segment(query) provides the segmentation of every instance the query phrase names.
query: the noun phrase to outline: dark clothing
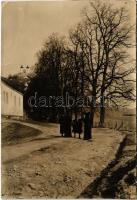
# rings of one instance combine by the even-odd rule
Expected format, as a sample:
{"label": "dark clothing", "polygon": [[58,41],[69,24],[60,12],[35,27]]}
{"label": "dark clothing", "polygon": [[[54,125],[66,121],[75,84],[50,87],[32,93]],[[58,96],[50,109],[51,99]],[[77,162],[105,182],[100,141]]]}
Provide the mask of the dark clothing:
{"label": "dark clothing", "polygon": [[91,118],[90,113],[86,113],[86,115],[84,119],[84,139],[86,140],[91,139]]}
{"label": "dark clothing", "polygon": [[65,118],[65,124],[64,122],[65,130],[65,136],[67,137],[71,137],[71,117],[68,115],[66,115]]}
{"label": "dark clothing", "polygon": [[82,120],[80,119],[76,120],[73,120],[72,127],[73,127],[72,131],[74,132],[74,136],[75,138],[77,132],[79,135],[79,139],[80,137],[81,132],[82,134]]}
{"label": "dark clothing", "polygon": [[60,126],[60,134],[63,136],[67,137],[71,137],[71,120],[70,116],[66,115],[67,116],[61,116],[59,120]]}
{"label": "dark clothing", "polygon": [[59,120],[60,126],[60,134],[62,134],[62,137],[65,132],[65,120],[64,116],[61,116]]}
{"label": "dark clothing", "polygon": [[75,133],[77,133],[77,120],[73,120],[72,125],[73,129],[71,130]]}
{"label": "dark clothing", "polygon": [[76,137],[76,133],[78,132],[78,123],[76,119],[74,121],[73,119],[72,125],[72,129],[73,127],[72,132],[74,132],[74,137]]}
{"label": "dark clothing", "polygon": [[80,119],[78,119],[77,126],[77,131],[80,135],[82,132],[82,120]]}

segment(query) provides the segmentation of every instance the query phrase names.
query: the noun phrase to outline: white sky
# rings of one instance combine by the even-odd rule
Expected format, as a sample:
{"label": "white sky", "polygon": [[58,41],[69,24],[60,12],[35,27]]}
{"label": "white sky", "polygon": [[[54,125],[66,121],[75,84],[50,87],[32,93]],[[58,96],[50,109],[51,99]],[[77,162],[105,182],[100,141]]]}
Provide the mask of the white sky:
{"label": "white sky", "polygon": [[[68,30],[81,19],[81,9],[88,5],[88,1],[84,0],[77,0],[73,1],[69,0],[67,1],[51,1],[37,2],[33,1],[29,2],[4,2],[2,5],[2,66],[2,75],[5,76],[19,72],[20,65],[27,65],[32,66],[36,61],[36,54],[42,47],[43,43],[46,39],[52,32],[56,32],[62,35],[67,35]],[[135,0],[110,0],[113,4],[121,5],[121,2],[125,4],[129,10],[131,14],[134,24],[135,22]]]}

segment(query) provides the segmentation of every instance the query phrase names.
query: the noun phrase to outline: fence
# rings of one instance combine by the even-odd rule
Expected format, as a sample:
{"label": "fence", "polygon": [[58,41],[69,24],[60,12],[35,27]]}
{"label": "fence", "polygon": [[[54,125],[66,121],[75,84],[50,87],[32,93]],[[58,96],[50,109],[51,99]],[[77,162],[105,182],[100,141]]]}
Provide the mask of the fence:
{"label": "fence", "polygon": [[[107,119],[104,124],[104,128],[108,128],[120,131],[130,131],[134,132],[136,130],[136,126],[135,128],[136,125],[135,118],[134,121],[128,120],[130,121],[122,119],[117,120],[113,119],[115,120],[111,119],[109,120]],[[97,121],[94,122],[94,126],[95,128],[99,127],[99,122]]]}

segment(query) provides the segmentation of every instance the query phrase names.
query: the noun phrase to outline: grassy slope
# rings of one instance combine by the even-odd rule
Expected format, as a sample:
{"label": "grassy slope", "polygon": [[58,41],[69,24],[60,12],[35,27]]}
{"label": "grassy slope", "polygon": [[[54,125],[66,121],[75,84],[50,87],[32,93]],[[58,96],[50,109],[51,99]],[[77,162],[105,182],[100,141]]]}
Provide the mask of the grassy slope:
{"label": "grassy slope", "polygon": [[25,140],[26,139],[28,139],[39,135],[40,133],[41,135],[41,131],[38,130],[21,124],[15,123],[3,123],[2,126],[2,135],[1,137],[2,141],[2,145],[11,144],[16,144],[21,142]]}

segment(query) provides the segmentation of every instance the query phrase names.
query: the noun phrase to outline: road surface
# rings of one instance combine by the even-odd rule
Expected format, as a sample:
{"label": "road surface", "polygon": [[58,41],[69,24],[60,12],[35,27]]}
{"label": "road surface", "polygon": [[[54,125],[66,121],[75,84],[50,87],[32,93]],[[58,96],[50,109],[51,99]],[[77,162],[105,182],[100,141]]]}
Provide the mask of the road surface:
{"label": "road surface", "polygon": [[[29,141],[14,145],[7,145],[2,148],[2,160],[3,164],[2,171],[2,196],[6,197],[27,198],[37,198],[41,197],[48,198],[74,198],[78,197],[81,193],[100,173],[108,164],[111,161],[115,158],[115,155],[119,147],[119,143],[123,140],[124,135],[121,134],[117,131],[111,130],[107,128],[97,128],[93,129],[93,139],[89,141],[84,141],[83,139],[73,138],[64,138],[60,137],[58,124],[48,124],[40,123],[42,124],[33,123],[17,122],[42,131],[42,134],[34,138],[30,138]],[[7,122],[13,122],[15,121],[9,120]]]}

